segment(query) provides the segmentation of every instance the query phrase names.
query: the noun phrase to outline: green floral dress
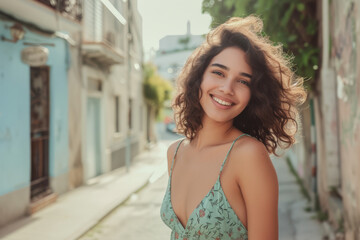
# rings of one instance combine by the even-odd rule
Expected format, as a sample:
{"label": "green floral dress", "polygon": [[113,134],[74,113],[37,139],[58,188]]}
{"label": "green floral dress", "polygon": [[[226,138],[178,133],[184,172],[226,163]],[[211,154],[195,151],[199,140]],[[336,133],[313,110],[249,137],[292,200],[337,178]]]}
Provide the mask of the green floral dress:
{"label": "green floral dress", "polygon": [[172,230],[171,235],[171,240],[177,239],[184,240],[247,240],[248,238],[247,230],[234,211],[228,202],[221,185],[220,180],[220,175],[229,154],[235,142],[241,137],[248,134],[243,134],[234,140],[223,162],[216,182],[208,193],[190,215],[185,227],[181,224],[174,211],[171,202],[171,179],[174,160],[179,147],[181,143],[184,139],[179,142],[173,158],[168,185],[162,204],[160,213],[163,221]]}

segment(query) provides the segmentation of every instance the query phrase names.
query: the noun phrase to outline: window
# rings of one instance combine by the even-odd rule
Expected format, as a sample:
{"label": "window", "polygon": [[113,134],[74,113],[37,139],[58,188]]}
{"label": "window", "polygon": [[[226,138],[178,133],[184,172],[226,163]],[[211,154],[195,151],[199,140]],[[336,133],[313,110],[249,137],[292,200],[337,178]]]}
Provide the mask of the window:
{"label": "window", "polygon": [[120,107],[120,101],[119,96],[115,96],[115,102],[114,107],[115,105],[114,113],[115,117],[114,121],[115,119],[115,131],[116,133],[120,132],[120,115],[119,117],[120,113],[119,109]]}

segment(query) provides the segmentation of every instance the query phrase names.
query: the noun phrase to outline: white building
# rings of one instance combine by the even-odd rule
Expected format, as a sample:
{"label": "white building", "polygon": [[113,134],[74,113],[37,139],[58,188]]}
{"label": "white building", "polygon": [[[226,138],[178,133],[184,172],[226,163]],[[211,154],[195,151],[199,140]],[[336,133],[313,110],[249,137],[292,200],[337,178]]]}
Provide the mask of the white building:
{"label": "white building", "polygon": [[183,35],[169,35],[162,38],[159,42],[159,49],[155,57],[154,62],[158,69],[159,74],[164,78],[171,81],[175,81],[176,77],[188,58],[191,54],[197,47],[201,45],[204,40],[204,35],[192,35],[190,29],[190,21],[187,24],[187,33]]}
{"label": "white building", "polygon": [[131,160],[144,146],[146,139],[146,109],[142,96],[142,72],[141,65],[143,56],[142,45],[142,19],[138,12],[136,0],[90,0],[84,2],[84,26],[82,51],[83,55],[83,83],[86,87],[82,89],[82,108],[83,124],[82,147],[84,180],[125,165],[130,164]]}

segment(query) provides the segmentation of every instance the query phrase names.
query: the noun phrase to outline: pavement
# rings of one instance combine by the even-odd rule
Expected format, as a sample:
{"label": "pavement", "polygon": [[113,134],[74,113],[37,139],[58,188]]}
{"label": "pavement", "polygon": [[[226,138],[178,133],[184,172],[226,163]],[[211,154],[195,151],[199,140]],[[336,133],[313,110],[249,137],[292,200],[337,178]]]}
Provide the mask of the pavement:
{"label": "pavement", "polygon": [[133,164],[127,173],[125,168],[119,169],[92,179],[89,185],[83,186],[64,194],[59,197],[55,203],[28,217],[23,218],[15,222],[0,229],[0,239],[9,240],[70,240],[77,239],[95,225],[109,213],[119,205],[127,200],[131,194],[143,188],[150,182],[152,182],[166,173],[167,169],[166,152],[167,147],[165,143],[160,143],[149,151],[145,151],[136,157]]}
{"label": "pavement", "polygon": [[286,161],[282,158],[277,158],[273,157],[272,162],[277,172],[279,185],[279,202],[278,206],[279,226],[279,240],[323,240],[325,234],[321,223],[316,220],[316,212],[307,210],[310,206],[307,199],[302,195],[300,187],[297,183],[295,176],[290,171]]}
{"label": "pavement", "polygon": [[[73,240],[77,239],[98,223],[120,205],[126,202],[132,194],[139,191],[145,187],[150,183],[154,182],[167,173],[166,160],[166,156],[167,142],[161,142],[148,151],[142,153],[136,157],[129,171],[124,168],[119,169],[92,179],[89,184],[78,188],[60,196],[55,203],[32,215],[21,219],[0,229],[0,239],[7,240]],[[296,182],[295,177],[291,174],[285,161],[280,158],[275,158],[273,163],[278,174],[279,186],[279,240],[322,240],[323,232],[321,223],[314,219],[315,213],[305,211],[307,204],[307,200],[301,195],[299,187]]]}

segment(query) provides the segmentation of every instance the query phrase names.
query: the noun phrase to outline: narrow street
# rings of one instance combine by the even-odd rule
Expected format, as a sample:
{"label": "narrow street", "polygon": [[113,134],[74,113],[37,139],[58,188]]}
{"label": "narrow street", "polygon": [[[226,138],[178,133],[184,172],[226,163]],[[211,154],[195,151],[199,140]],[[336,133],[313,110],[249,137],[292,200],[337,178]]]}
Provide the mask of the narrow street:
{"label": "narrow street", "polygon": [[[166,163],[164,163],[162,170],[162,174],[159,179],[154,179],[154,182],[150,183],[137,193],[132,194],[128,201],[121,205],[104,218],[103,220],[92,229],[82,236],[79,240],[117,240],[121,239],[134,240],[145,239],[168,240],[171,232],[163,223],[160,218],[160,208],[167,184],[168,178],[166,171]],[[158,123],[156,129],[160,142],[168,145],[173,141],[181,137],[167,131],[162,123]],[[166,155],[166,151],[162,154]]]}
{"label": "narrow street", "polygon": [[113,240],[117,239],[136,240],[145,239],[168,240],[170,235],[170,230],[163,223],[160,218],[160,207],[167,182],[168,176],[165,174],[155,182],[149,185],[136,194],[133,194],[127,202],[116,209],[95,227],[78,240]]}
{"label": "narrow street", "polygon": [[[162,175],[157,179],[150,183],[138,192],[133,194],[126,202],[115,209],[93,228],[83,235],[79,240],[113,240],[117,239],[138,240],[146,239],[163,240],[169,239],[170,231],[162,222],[159,215],[161,205],[167,184],[168,178],[165,163],[162,167]],[[316,221],[314,212],[306,212],[307,200],[301,195],[299,186],[297,184],[295,178],[290,172],[283,158],[277,158],[272,160],[277,172],[279,181],[279,240],[322,240],[322,232],[320,223]],[[156,127],[162,143],[169,144],[179,136],[175,135],[165,131],[165,127],[160,124]]]}
{"label": "narrow street", "polygon": [[[260,1],[216,0],[90,0],[27,0],[10,1],[0,0],[0,240],[42,240],[169,239],[170,231],[161,220],[159,211],[168,182],[166,151],[171,143],[182,137],[174,132],[176,125],[173,118],[172,102],[185,115],[195,117],[206,128],[200,115],[205,114],[220,124],[230,120],[221,117],[234,110],[234,124],[270,146],[290,145],[288,150],[275,149],[283,155],[271,158],[279,182],[278,223],[280,240],[360,240],[360,45],[360,0],[339,1],[277,0]],[[217,94],[220,100],[199,101],[198,92]],[[188,127],[196,129],[198,124],[186,117],[181,120]],[[222,66],[221,72],[211,70],[212,62]],[[253,234],[254,224],[249,224],[250,240],[254,240]],[[261,228],[265,240],[272,234]],[[263,192],[256,197],[269,201]],[[206,110],[209,105],[211,110],[215,103],[214,115]],[[244,212],[250,213],[248,200]],[[240,160],[249,163],[244,155]],[[176,98],[180,90],[184,95]],[[277,222],[274,216],[270,222]]]}

